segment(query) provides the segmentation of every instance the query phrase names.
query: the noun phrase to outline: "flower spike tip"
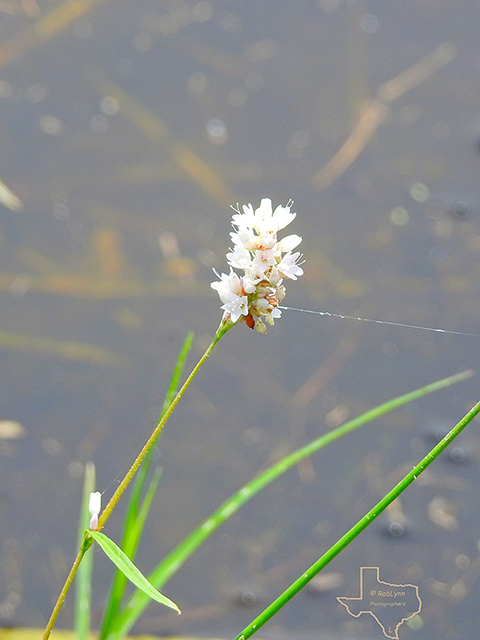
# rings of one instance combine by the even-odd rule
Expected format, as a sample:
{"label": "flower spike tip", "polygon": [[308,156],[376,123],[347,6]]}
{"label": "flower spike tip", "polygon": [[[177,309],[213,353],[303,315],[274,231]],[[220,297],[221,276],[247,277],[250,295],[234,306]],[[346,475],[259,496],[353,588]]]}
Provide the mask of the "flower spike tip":
{"label": "flower spike tip", "polygon": [[[217,276],[221,279],[210,284],[217,291],[224,311],[222,323],[233,325],[243,321],[251,328],[265,334],[267,330],[266,324],[273,326],[275,319],[281,317],[281,311],[278,306],[285,296],[284,278],[295,280],[304,273],[298,262],[302,257],[299,252],[291,253],[303,240],[297,235],[290,235],[278,240],[277,232],[287,226],[296,217],[296,213],[291,212],[292,201],[285,206],[280,205],[274,210],[270,198],[263,198],[258,208],[254,210],[251,204],[243,205],[241,213],[239,207],[235,208],[232,223],[234,230],[230,235],[234,247],[226,256],[230,271]],[[244,272],[239,276],[234,269]]]}
{"label": "flower spike tip", "polygon": [[91,518],[89,525],[89,530],[96,530],[98,526],[98,517],[100,513],[101,509],[101,493],[97,491],[98,492],[91,492],[89,500],[89,511]]}

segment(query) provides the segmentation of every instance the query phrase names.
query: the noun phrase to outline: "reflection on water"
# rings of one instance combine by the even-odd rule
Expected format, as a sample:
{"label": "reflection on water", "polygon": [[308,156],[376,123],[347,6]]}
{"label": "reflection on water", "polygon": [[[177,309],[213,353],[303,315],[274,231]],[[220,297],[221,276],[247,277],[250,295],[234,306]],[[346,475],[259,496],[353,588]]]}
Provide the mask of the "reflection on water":
{"label": "reflection on water", "polygon": [[[84,463],[95,460],[100,488],[108,497],[156,420],[172,363],[188,329],[197,332],[196,356],[216,329],[221,313],[210,286],[212,267],[222,268],[229,238],[230,203],[295,199],[296,232],[304,237],[305,275],[288,301],[293,306],[478,333],[480,267],[478,112],[479,7],[454,0],[393,3],[331,0],[251,3],[183,0],[11,2],[0,5],[0,127],[3,151],[0,161],[0,399],[0,620],[6,625],[43,625],[73,556]],[[265,338],[240,326],[223,340],[169,424],[157,455],[165,471],[138,562],[146,572],[229,494],[281,455],[375,404],[440,377],[477,365],[480,340],[287,312]],[[180,618],[150,606],[137,631],[230,635],[241,628],[373,505],[427,450],[437,431],[449,429],[479,397],[474,380],[407,407],[305,461],[245,506],[181,570],[165,590],[185,611]],[[347,616],[335,596],[356,597],[360,566],[380,566],[384,580],[418,585],[423,604],[422,638],[472,638],[477,627],[479,441],[474,425],[395,505],[356,540],[306,592],[296,597],[271,623],[264,633],[353,636],[379,633],[372,620]],[[99,556],[95,587],[96,617],[106,593],[110,569]],[[120,515],[108,523],[108,533],[118,538]],[[61,624],[71,626],[72,600],[68,600]]]}

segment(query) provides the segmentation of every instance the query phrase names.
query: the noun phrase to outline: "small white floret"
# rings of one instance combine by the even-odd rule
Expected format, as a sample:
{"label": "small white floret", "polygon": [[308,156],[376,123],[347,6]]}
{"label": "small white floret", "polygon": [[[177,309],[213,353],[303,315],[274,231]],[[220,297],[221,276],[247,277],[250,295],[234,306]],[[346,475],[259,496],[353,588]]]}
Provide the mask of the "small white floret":
{"label": "small white floret", "polygon": [[278,265],[278,270],[284,277],[296,280],[298,276],[303,275],[303,269],[295,263],[300,257],[300,252],[293,253],[295,254],[288,253],[284,256]]}
{"label": "small white floret", "polygon": [[234,293],[230,293],[228,296],[230,301],[220,307],[230,314],[231,321],[234,323],[238,321],[241,315],[247,316],[249,312],[248,309],[248,300],[247,296],[239,296]]}
{"label": "small white floret", "polygon": [[101,509],[101,493],[97,491],[90,493],[89,502],[89,512],[91,516],[89,527],[90,531],[96,529],[98,525],[98,517],[100,513]]}

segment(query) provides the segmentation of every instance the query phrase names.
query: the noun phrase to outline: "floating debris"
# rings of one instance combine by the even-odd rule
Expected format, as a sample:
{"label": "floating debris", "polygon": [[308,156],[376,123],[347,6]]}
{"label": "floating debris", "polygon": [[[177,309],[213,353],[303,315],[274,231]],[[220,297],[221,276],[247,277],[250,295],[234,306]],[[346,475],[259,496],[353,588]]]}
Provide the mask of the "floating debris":
{"label": "floating debris", "polygon": [[191,297],[200,297],[205,296],[203,290],[186,280],[179,286],[178,280],[148,282],[135,278],[117,278],[100,275],[94,278],[89,273],[65,273],[61,275],[46,276],[42,277],[22,274],[14,274],[0,273],[0,291],[7,291],[16,295],[21,296],[30,291],[35,291],[53,295],[68,296],[81,299],[107,299],[163,297],[179,297],[187,295]]}
{"label": "floating debris", "polygon": [[433,74],[455,58],[456,54],[455,46],[451,43],[446,42],[439,46],[408,69],[380,86],[377,91],[376,98],[363,101],[362,109],[356,125],[353,131],[331,160],[314,175],[311,181],[314,188],[324,189],[331,184],[347,170],[365,148],[378,128],[386,119],[390,110],[390,103],[427,79]]}
{"label": "floating debris", "polygon": [[97,263],[100,273],[105,277],[119,278],[125,273],[125,262],[121,239],[116,229],[103,227],[96,229],[92,235],[91,241],[95,262]]}
{"label": "floating debris", "polygon": [[461,447],[454,447],[453,449],[449,450],[448,457],[451,462],[458,464],[466,463],[469,462],[469,458],[470,458],[469,454],[466,450]]}
{"label": "floating debris", "polygon": [[386,535],[393,538],[398,538],[403,536],[405,532],[405,528],[402,523],[398,522],[393,522],[388,525],[388,526],[385,531]]}
{"label": "floating debris", "polygon": [[307,594],[318,596],[335,589],[341,585],[344,581],[344,577],[342,573],[338,572],[328,572],[319,574],[309,581],[306,587]]}
{"label": "floating debris", "polygon": [[451,506],[443,497],[435,497],[430,503],[428,507],[428,514],[431,521],[444,529],[448,531],[454,531],[458,529],[459,525],[458,519],[453,515]]}
{"label": "floating debris", "polygon": [[263,594],[261,592],[257,587],[247,588],[241,588],[237,591],[232,594],[230,598],[231,601],[235,606],[249,608],[259,604],[262,599]]}
{"label": "floating debris", "polygon": [[20,212],[24,206],[22,201],[8,188],[4,182],[0,180],[0,202],[6,207],[12,211],[16,212]]}
{"label": "floating debris", "polygon": [[388,537],[397,539],[403,537],[407,532],[407,519],[404,513],[401,500],[398,497],[385,511],[385,515],[387,519],[387,523],[383,530],[384,535]]}
{"label": "floating debris", "polygon": [[[77,19],[88,12],[97,4],[106,0],[84,0],[80,2],[77,0],[67,0],[45,15],[37,20],[30,26],[21,33],[4,42],[0,47],[0,67],[4,66],[17,59],[25,53],[41,44],[41,43],[50,39],[69,26]],[[24,3],[24,10],[27,3]]]}
{"label": "floating debris", "polygon": [[40,337],[10,332],[1,331],[0,334],[0,349],[6,349],[22,351],[34,352],[45,355],[60,357],[69,360],[74,360],[109,366],[113,365],[124,364],[127,360],[122,356],[102,347],[96,346],[90,344],[73,341],[59,340],[49,337]]}
{"label": "floating debris", "polygon": [[13,420],[0,420],[0,440],[15,440],[23,438],[26,434],[26,429],[22,424],[17,421]]}
{"label": "floating debris", "polygon": [[185,143],[174,140],[163,121],[157,116],[138,103],[135,99],[116,85],[108,82],[98,82],[98,88],[103,97],[115,100],[119,107],[118,113],[125,117],[148,139],[157,144],[161,144],[179,168],[210,197],[222,205],[230,206],[232,202],[238,201],[237,197],[233,194],[214,169],[202,159],[189,147]]}
{"label": "floating debris", "polygon": [[471,202],[464,200],[458,200],[450,207],[449,211],[452,216],[457,219],[463,220],[469,218],[475,210],[478,214],[478,202],[476,206]]}

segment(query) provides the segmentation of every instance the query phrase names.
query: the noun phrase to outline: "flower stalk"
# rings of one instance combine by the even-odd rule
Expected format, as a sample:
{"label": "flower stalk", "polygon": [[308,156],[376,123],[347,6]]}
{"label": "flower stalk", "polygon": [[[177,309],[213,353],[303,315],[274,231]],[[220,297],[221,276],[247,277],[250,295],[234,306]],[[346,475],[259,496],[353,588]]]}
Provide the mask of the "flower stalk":
{"label": "flower stalk", "polygon": [[[224,313],[214,338],[163,415],[101,514],[101,496],[99,492],[92,492],[89,505],[91,518],[89,527],[92,532],[101,530],[148,453],[155,444],[164,426],[183,395],[218,342],[230,329],[241,321],[245,321],[248,326],[266,334],[265,322],[273,327],[274,319],[282,316],[278,305],[285,297],[285,288],[282,283],[284,277],[294,279],[303,274],[303,270],[296,264],[301,254],[291,252],[302,241],[299,236],[291,235],[277,242],[277,232],[289,224],[297,214],[290,212],[290,204],[279,206],[273,211],[271,200],[263,198],[259,208],[254,210],[251,204],[243,206],[243,215],[238,209],[231,222],[236,231],[230,234],[234,245],[233,251],[227,254],[227,261],[230,266],[230,275],[222,274],[220,282],[212,283],[211,287],[217,290],[222,301]],[[93,537],[86,532],[81,547],[55,605],[42,639],[48,640],[65,598],[82,559],[93,542]],[[241,279],[231,267],[241,268],[245,273]]]}

